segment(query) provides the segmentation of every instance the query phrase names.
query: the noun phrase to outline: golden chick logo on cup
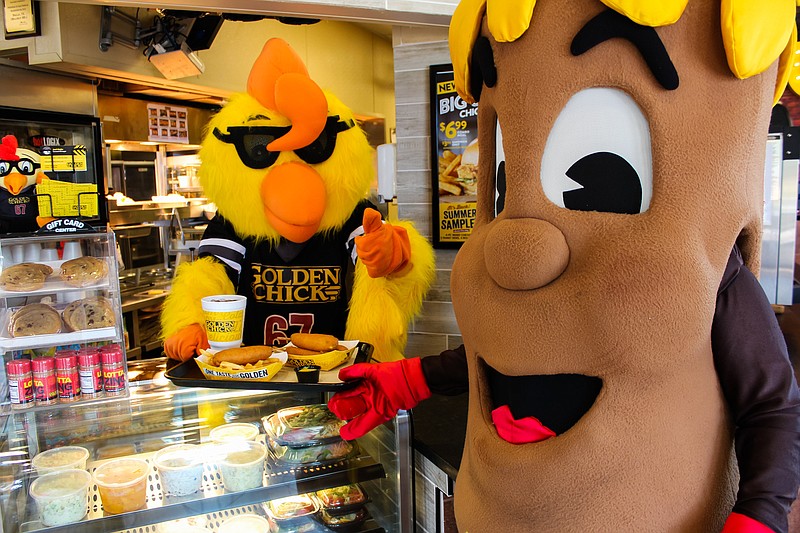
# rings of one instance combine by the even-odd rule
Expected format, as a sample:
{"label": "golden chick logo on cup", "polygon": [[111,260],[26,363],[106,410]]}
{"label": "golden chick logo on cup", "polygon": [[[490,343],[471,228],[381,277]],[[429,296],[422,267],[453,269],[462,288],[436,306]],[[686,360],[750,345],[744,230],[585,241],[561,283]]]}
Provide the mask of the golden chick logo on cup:
{"label": "golden chick logo on cup", "polygon": [[245,310],[247,301],[245,296],[233,295],[216,295],[202,298],[201,302],[203,311],[207,336],[210,347],[218,350],[235,347],[239,347],[242,343]]}

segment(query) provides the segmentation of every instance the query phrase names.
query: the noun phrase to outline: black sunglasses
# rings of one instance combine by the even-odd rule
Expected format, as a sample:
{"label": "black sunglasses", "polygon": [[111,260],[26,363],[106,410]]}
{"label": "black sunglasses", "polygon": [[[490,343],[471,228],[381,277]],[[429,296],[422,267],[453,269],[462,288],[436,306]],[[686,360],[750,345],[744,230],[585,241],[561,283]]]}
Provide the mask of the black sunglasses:
{"label": "black sunglasses", "polygon": [[23,175],[30,176],[35,175],[36,169],[40,168],[40,164],[26,158],[21,158],[17,161],[0,161],[0,177],[5,177],[11,173],[12,169],[16,168],[19,173]]}
{"label": "black sunglasses", "polygon": [[[267,150],[267,145],[273,141],[283,136],[291,130],[292,126],[229,126],[227,134],[221,132],[218,128],[214,128],[213,133],[216,138],[225,143],[233,144],[242,163],[253,169],[264,169],[274,164],[280,153]],[[304,147],[294,150],[295,154],[308,164],[319,164],[330,158],[334,150],[338,133],[352,128],[356,125],[353,120],[341,121],[338,115],[327,117],[326,125],[316,140]]]}

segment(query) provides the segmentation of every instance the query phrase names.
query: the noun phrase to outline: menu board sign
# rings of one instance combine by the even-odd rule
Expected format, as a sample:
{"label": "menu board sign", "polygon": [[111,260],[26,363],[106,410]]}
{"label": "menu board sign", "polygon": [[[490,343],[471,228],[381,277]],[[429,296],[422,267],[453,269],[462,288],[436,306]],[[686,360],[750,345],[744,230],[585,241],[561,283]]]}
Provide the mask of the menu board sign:
{"label": "menu board sign", "polygon": [[433,65],[430,69],[432,163],[433,246],[437,248],[457,248],[468,238],[474,225],[477,201],[477,167],[478,163],[477,118],[478,104],[468,104],[456,92],[452,65]]}
{"label": "menu board sign", "polygon": [[148,138],[149,141],[178,143],[189,143],[188,132],[188,110],[184,107],[176,107],[168,105],[148,103],[147,107],[148,111],[148,123],[149,127]]}

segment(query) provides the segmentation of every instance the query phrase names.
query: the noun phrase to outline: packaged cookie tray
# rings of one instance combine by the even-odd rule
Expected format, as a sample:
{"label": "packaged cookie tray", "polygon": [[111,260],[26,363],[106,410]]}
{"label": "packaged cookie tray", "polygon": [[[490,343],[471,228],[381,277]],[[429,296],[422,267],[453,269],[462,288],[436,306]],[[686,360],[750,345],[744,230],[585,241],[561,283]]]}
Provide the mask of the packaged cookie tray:
{"label": "packaged cookie tray", "polygon": [[[116,325],[116,317],[112,320],[107,316],[104,327],[95,327],[84,329],[73,329],[65,321],[65,310],[68,317],[72,316],[73,320],[67,320],[74,325],[77,321],[74,317],[76,304],[83,300],[77,300],[68,304],[49,305],[45,304],[29,304],[29,306],[11,307],[0,312],[0,349],[22,349],[54,345],[65,345],[113,339],[117,337]],[[15,313],[26,307],[46,306],[51,310],[46,312],[53,315],[52,321],[41,325],[40,333],[28,334],[32,331],[36,331],[37,324],[32,321],[25,324],[25,335],[14,336],[11,332]],[[110,310],[113,317],[113,306]],[[57,312],[58,317],[54,317]],[[32,324],[29,329],[28,324]]]}
{"label": "packaged cookie tray", "polygon": [[70,291],[75,291],[105,288],[109,286],[109,266],[107,258],[100,258],[88,256],[84,256],[73,260],[43,261],[17,264],[4,267],[0,273],[0,298],[5,298]]}

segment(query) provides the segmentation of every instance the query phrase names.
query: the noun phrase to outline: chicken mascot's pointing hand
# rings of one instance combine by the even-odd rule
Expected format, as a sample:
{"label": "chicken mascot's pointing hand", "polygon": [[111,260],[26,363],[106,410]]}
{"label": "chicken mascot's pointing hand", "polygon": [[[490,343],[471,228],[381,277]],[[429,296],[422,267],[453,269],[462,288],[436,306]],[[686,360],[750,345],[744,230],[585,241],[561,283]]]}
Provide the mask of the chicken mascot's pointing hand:
{"label": "chicken mascot's pointing hand", "polygon": [[198,261],[180,266],[161,317],[165,350],[171,358],[186,360],[208,346],[203,324],[201,297],[220,294],[238,294],[248,297],[243,344],[262,345],[297,332],[327,333],[337,337],[365,341],[375,346],[373,357],[382,361],[401,359],[409,320],[419,310],[423,296],[434,276],[434,256],[430,244],[407,222],[384,223],[366,199],[374,176],[372,150],[351,111],[334,96],[320,88],[310,77],[302,60],[284,40],[269,39],[251,70],[245,94],[235,95],[212,120],[202,145],[200,179],[206,194],[219,210],[202,237]]}

